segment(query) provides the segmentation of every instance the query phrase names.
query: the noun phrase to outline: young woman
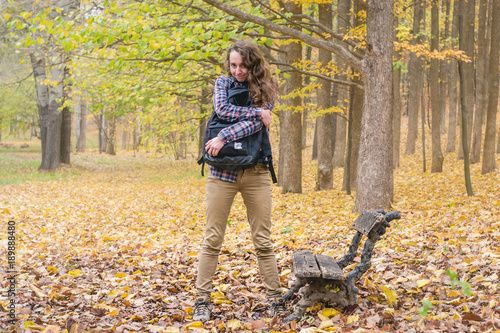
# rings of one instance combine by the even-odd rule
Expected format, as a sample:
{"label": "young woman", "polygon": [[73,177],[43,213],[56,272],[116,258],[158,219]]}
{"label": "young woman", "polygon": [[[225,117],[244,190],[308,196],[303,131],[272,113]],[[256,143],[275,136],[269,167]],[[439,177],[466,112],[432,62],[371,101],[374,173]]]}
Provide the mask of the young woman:
{"label": "young woman", "polygon": [[[275,256],[271,239],[271,203],[272,195],[269,171],[264,164],[258,163],[255,167],[240,171],[233,171],[218,169],[211,167],[206,186],[206,207],[207,223],[204,241],[200,252],[196,285],[197,291],[193,319],[197,321],[208,321],[211,315],[210,298],[213,281],[232,203],[237,192],[241,193],[247,210],[247,214],[260,273],[266,291],[266,295],[271,304],[271,316],[278,315],[285,310]],[[221,75],[216,79],[213,99],[215,111],[219,118],[229,121],[237,121],[235,124],[221,131],[217,137],[207,142],[205,149],[210,155],[215,156],[225,144],[255,133],[264,127],[268,128],[272,120],[271,113],[277,94],[277,82],[271,75],[269,67],[254,44],[244,41],[238,41],[227,52],[225,67],[230,76]],[[242,107],[227,103],[228,91],[231,85],[240,85],[247,86],[253,103],[253,107]]]}

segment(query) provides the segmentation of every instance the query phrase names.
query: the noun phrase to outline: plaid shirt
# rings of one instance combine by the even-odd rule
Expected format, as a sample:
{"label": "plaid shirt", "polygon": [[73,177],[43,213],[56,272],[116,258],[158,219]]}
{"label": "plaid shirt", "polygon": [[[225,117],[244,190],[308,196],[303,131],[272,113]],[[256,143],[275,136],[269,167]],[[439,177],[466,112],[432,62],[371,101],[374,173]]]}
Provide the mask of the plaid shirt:
{"label": "plaid shirt", "polygon": [[[225,144],[250,135],[262,129],[263,124],[261,120],[262,108],[256,107],[243,107],[234,105],[227,103],[228,90],[231,84],[235,81],[235,86],[243,85],[234,78],[222,75],[217,78],[215,85],[213,100],[214,108],[219,118],[228,121],[238,121],[237,123],[220,131],[218,135],[219,139]],[[224,181],[232,182],[236,182],[238,171],[224,170],[209,166],[210,172],[217,178]],[[272,110],[273,104],[269,103],[267,108]]]}

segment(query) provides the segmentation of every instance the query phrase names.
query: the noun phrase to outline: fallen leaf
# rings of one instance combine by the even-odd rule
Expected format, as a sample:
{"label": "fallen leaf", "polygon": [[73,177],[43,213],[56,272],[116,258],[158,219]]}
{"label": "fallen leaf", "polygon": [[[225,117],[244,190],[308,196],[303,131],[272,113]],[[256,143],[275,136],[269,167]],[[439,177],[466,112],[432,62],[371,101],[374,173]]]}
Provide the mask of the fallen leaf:
{"label": "fallen leaf", "polygon": [[42,290],[38,288],[34,285],[30,283],[29,285],[31,290],[34,291],[37,296],[43,298],[48,297],[48,295],[47,295],[41,291]]}

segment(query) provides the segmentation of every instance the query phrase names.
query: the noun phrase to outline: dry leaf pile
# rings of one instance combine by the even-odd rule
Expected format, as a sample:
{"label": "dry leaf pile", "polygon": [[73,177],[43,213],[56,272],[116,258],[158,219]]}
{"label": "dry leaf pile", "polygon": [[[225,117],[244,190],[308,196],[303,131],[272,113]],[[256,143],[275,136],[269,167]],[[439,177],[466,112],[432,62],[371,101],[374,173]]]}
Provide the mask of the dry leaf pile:
{"label": "dry leaf pile", "polygon": [[[205,225],[205,179],[198,176],[199,170],[194,161],[177,162],[138,156],[99,157],[101,163],[91,162],[95,155],[76,155],[72,167],[79,172],[68,181],[29,182],[1,187],[0,195],[0,219],[16,221],[17,250],[17,307],[19,332],[229,332],[233,331],[284,332],[500,332],[499,276],[500,272],[500,182],[498,172],[482,177],[479,164],[471,166],[475,197],[466,197],[461,162],[447,155],[445,170],[442,174],[422,174],[419,156],[404,157],[395,174],[395,200],[393,208],[399,210],[403,218],[395,222],[376,247],[371,268],[357,284],[360,289],[359,306],[342,312],[322,303],[308,311],[302,321],[285,325],[269,317],[241,197],[235,200],[214,284],[213,305],[213,320],[203,325],[190,319],[193,310],[197,260]],[[335,190],[317,192],[313,191],[315,166],[313,162],[304,169],[304,194],[281,194],[279,188],[273,187],[273,233],[283,287],[289,287],[293,279],[292,252],[298,249],[308,249],[338,258],[345,253],[354,233],[350,226],[357,216],[351,212],[355,200],[339,190],[343,171],[335,170]],[[7,282],[2,278],[0,329],[7,331]],[[2,230],[1,257],[6,258],[6,237]],[[8,268],[3,258],[0,268],[2,277]]]}

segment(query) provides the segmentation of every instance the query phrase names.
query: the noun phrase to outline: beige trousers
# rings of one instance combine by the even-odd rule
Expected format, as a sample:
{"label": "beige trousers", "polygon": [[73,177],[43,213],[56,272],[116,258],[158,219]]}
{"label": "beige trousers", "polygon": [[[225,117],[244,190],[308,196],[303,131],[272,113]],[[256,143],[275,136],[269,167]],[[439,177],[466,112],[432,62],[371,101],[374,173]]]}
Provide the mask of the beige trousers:
{"label": "beige trousers", "polygon": [[273,300],[277,297],[281,297],[281,290],[276,259],[271,238],[271,221],[272,195],[270,175],[267,167],[259,163],[254,167],[239,172],[235,183],[220,180],[209,174],[206,187],[206,208],[207,221],[205,237],[199,256],[198,271],[196,284],[197,292],[196,299],[209,298],[212,291],[212,284],[218,262],[218,258],[222,245],[230,211],[236,192],[241,192],[247,211],[247,215],[250,226],[252,239],[255,249],[260,273],[268,299]]}

